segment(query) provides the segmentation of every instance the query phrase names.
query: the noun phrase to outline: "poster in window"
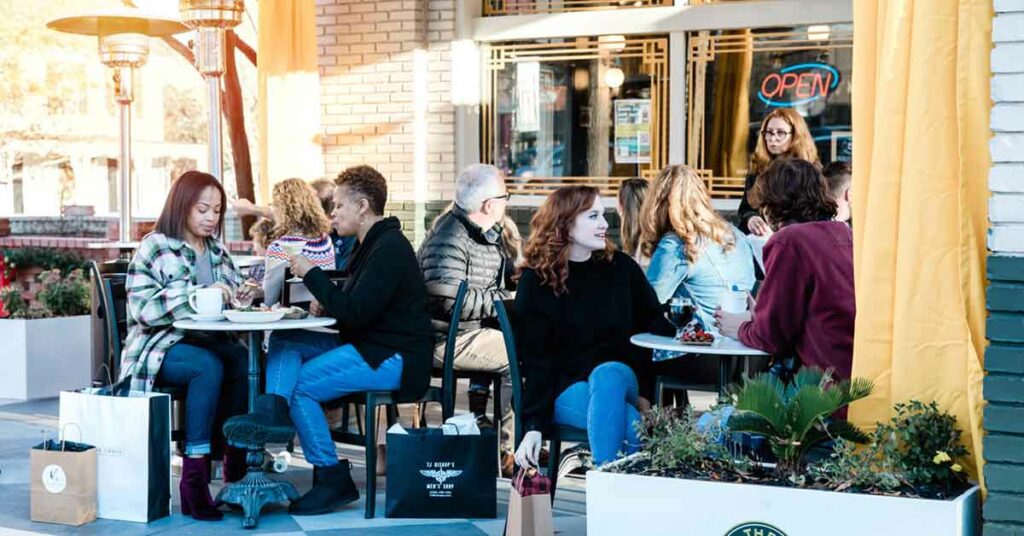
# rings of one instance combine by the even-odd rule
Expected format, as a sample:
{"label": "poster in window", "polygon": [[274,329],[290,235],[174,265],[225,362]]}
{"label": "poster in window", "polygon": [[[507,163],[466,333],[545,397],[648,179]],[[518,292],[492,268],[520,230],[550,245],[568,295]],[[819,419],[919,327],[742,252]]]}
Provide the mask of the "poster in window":
{"label": "poster in window", "polygon": [[651,99],[619,99],[614,102],[614,161],[618,164],[635,164],[651,162]]}

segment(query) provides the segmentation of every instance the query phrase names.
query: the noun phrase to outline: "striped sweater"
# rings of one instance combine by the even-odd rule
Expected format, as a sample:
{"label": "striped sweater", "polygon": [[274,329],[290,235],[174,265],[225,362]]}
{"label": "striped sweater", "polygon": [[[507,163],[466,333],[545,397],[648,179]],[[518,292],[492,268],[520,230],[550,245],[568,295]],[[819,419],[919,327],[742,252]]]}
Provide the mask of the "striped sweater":
{"label": "striped sweater", "polygon": [[297,235],[285,235],[272,242],[267,248],[265,266],[265,275],[262,282],[264,293],[264,300],[266,304],[271,305],[280,302],[282,288],[284,284],[284,270],[288,265],[288,254],[286,250],[286,245],[297,244],[303,244],[302,255],[311,261],[314,266],[326,270],[335,270],[335,256],[333,243],[328,235],[324,234],[317,239],[313,240]]}

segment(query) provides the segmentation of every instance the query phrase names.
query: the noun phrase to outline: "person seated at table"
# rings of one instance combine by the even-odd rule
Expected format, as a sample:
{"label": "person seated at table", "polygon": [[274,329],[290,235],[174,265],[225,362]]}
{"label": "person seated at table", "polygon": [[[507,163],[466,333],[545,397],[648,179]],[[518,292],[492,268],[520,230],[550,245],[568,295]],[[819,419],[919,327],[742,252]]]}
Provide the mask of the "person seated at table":
{"label": "person seated at table", "polygon": [[791,108],[776,108],[767,114],[762,121],[755,150],[751,160],[750,171],[745,180],[744,193],[737,212],[738,226],[741,231],[764,238],[770,236],[771,228],[750,202],[749,197],[757,178],[772,161],[780,157],[799,158],[820,166],[816,145],[806,123],[801,115]]}
{"label": "person seated at table", "polygon": [[[188,171],[175,180],[153,231],[144,238],[129,266],[126,284],[128,321],[128,333],[120,367],[122,379],[131,375],[131,390],[148,392],[160,386],[186,387],[185,410],[185,446],[179,490],[183,513],[199,520],[218,520],[223,516],[215,507],[209,491],[208,463],[212,448],[220,448],[224,443],[220,424],[228,417],[245,412],[247,397],[247,350],[227,334],[216,332],[182,331],[171,327],[174,321],[189,318],[194,312],[189,303],[190,293],[199,288],[213,288],[221,290],[226,303],[234,294],[241,277],[220,237],[223,231],[225,194],[220,182],[208,173]],[[246,473],[245,451],[228,445],[226,449],[224,465],[225,482],[239,481]]]}
{"label": "person seated at table", "polygon": [[644,367],[650,360],[650,351],[631,345],[630,337],[659,325],[671,331],[663,317],[663,309],[641,269],[629,255],[615,250],[606,237],[608,227],[598,189],[584,185],[562,188],[551,194],[533,217],[515,302],[518,352],[525,380],[522,420],[527,431],[517,451],[516,460],[521,467],[537,466],[543,431],[553,424],[586,429],[595,464],[603,464],[616,458],[618,452],[634,453],[639,445],[635,426],[640,420],[640,409],[649,405],[639,397],[635,369]]}
{"label": "person seated at table", "polygon": [[852,234],[849,226],[836,220],[836,203],[829,197],[823,177],[813,164],[799,159],[781,158],[773,162],[759,179],[751,198],[775,233],[764,247],[765,277],[752,312],[733,314],[717,311],[716,316],[721,333],[739,339],[743,344],[779,357],[796,356],[804,366],[834,369],[837,379],[849,379],[851,373],[855,310]]}
{"label": "person seated at table", "polygon": [[755,281],[753,252],[745,235],[719,215],[713,207],[703,179],[685,165],[671,165],[664,168],[655,179],[648,200],[643,207],[641,219],[641,250],[651,260],[647,270],[647,277],[656,292],[659,302],[664,303],[675,297],[689,298],[694,302],[696,316],[706,330],[713,327],[715,308],[721,304],[723,296],[730,290],[750,291]]}
{"label": "person seated at table", "polygon": [[642,253],[640,246],[641,224],[641,209],[648,192],[650,184],[646,179],[635,178],[622,181],[617,197],[617,207],[620,220],[620,242],[622,246],[622,250],[632,257],[641,267],[645,267],[650,257]]}
{"label": "person seated at table", "polygon": [[281,299],[285,276],[285,269],[294,250],[299,249],[300,254],[322,269],[335,270],[335,261],[333,245],[328,235],[331,225],[330,221],[323,212],[319,201],[313,188],[299,179],[287,179],[274,186],[272,195],[275,227],[273,232],[277,237],[267,248],[265,263],[265,274],[262,286],[263,301],[269,305],[277,304]]}
{"label": "person seated at table", "polygon": [[321,312],[336,319],[338,334],[307,331],[282,331],[271,335],[266,375],[266,393],[257,399],[255,412],[229,420],[224,431],[230,435],[252,433],[290,437],[294,421],[306,459],[314,466],[314,487],[289,507],[292,515],[319,515],[360,498],[351,476],[351,463],[339,459],[320,403],[352,393],[372,390],[397,391],[399,400],[415,400],[422,396],[428,387],[433,357],[434,340],[424,280],[413,248],[403,234],[398,218],[383,216],[387,195],[386,179],[370,166],[355,166],[342,172],[335,190],[333,222],[340,235],[359,237],[350,265],[350,275],[342,286],[335,285],[322,270],[302,255],[291,256],[291,266],[317,300],[314,313]]}
{"label": "person seated at table", "polygon": [[[275,226],[273,220],[265,218],[259,218],[250,229],[252,248],[252,255],[265,257],[267,246],[277,238],[275,234]],[[252,264],[249,269],[245,280],[250,281],[261,288],[265,274],[266,262]]]}
{"label": "person seated at table", "polygon": [[839,161],[834,161],[825,166],[821,172],[826,182],[828,193],[830,197],[837,205],[837,213],[835,220],[840,222],[849,223],[851,218],[851,207],[850,190],[852,182],[852,168],[848,163]]}

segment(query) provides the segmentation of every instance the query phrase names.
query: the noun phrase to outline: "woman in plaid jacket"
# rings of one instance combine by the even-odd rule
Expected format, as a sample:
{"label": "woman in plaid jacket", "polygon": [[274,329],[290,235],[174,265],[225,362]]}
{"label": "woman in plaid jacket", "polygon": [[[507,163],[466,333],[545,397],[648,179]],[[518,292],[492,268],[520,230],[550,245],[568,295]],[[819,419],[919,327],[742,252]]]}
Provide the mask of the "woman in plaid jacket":
{"label": "woman in plaid jacket", "polygon": [[[182,512],[200,520],[220,520],[223,514],[215,508],[209,491],[207,469],[211,451],[211,438],[216,438],[215,444],[222,445],[221,424],[226,418],[246,411],[247,392],[246,388],[247,350],[227,334],[215,332],[183,332],[172,327],[173,321],[190,317],[194,313],[188,297],[197,288],[219,288],[228,302],[240,281],[240,276],[225,247],[218,239],[223,229],[225,192],[213,175],[189,170],[174,182],[153,233],[144,238],[130,265],[127,278],[128,320],[129,329],[121,366],[121,377],[131,376],[132,390],[150,391],[156,386],[178,386],[186,388],[185,457],[183,461],[180,489]],[[245,451],[228,446],[225,453],[225,481],[239,481],[245,474]]]}

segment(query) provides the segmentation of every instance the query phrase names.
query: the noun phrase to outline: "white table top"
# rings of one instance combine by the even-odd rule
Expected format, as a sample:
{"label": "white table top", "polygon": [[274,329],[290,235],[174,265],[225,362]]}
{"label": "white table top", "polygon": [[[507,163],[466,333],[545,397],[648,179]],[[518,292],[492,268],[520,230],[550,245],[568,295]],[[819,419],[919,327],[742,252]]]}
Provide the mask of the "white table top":
{"label": "white table top", "polygon": [[711,346],[691,345],[667,336],[661,336],[648,333],[634,335],[631,339],[631,343],[639,347],[692,354],[711,355],[744,356],[757,356],[770,355],[765,352],[748,347],[733,339],[719,336]]}
{"label": "white table top", "polygon": [[127,250],[137,250],[140,244],[139,241],[120,242],[118,241],[110,241],[108,242],[95,242],[87,244],[87,249],[110,249]]}
{"label": "white table top", "polygon": [[232,255],[232,258],[236,266],[240,268],[246,268],[258,264],[263,263],[265,258],[263,256],[249,255]]}
{"label": "white table top", "polygon": [[270,331],[317,328],[329,327],[336,323],[335,318],[323,317],[308,317],[304,319],[289,320],[285,319],[268,323],[238,323],[225,320],[213,322],[199,322],[189,319],[178,320],[173,323],[174,328],[185,330],[233,332],[258,331]]}

